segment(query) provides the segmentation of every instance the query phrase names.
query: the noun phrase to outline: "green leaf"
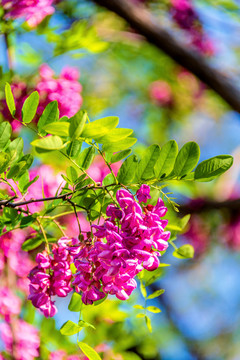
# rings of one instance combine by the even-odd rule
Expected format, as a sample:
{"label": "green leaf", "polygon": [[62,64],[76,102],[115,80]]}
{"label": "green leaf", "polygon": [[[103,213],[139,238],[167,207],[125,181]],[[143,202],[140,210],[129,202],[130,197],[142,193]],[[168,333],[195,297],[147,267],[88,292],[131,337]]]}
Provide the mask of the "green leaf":
{"label": "green leaf", "polygon": [[68,336],[73,335],[79,332],[81,329],[78,325],[70,320],[68,320],[68,321],[64,323],[60,329],[60,333],[63,335],[67,335]]}
{"label": "green leaf", "polygon": [[10,158],[10,164],[14,164],[22,155],[23,148],[24,146],[23,139],[19,137],[15,139],[10,143],[10,144],[6,150],[6,153],[8,153]]}
{"label": "green leaf", "polygon": [[120,183],[123,184],[128,184],[134,179],[136,171],[138,165],[138,161],[136,155],[132,155],[126,159],[121,166],[121,167],[118,172],[117,178]]}
{"label": "green leaf", "polygon": [[111,117],[107,117],[100,119],[96,120],[90,123],[86,124],[81,135],[81,137],[95,139],[93,140],[97,140],[103,136],[113,129],[118,125],[119,121],[118,117],[110,116]]}
{"label": "green leaf", "polygon": [[173,169],[174,168],[174,164],[177,156],[178,150],[178,146],[175,140],[170,140],[164,145],[160,151],[160,154],[154,168],[155,174],[157,179],[163,178],[169,175]]}
{"label": "green leaf", "polygon": [[178,258],[183,259],[193,258],[194,256],[194,249],[192,245],[188,244],[182,246],[173,252],[173,256]]}
{"label": "green leaf", "polygon": [[[22,250],[26,251],[30,251],[38,247],[44,242],[44,238],[43,238],[40,236],[36,236],[35,238],[31,238],[26,240],[22,245]],[[29,225],[27,223],[26,226],[21,226],[22,227],[26,227],[30,225],[30,222]],[[20,224],[22,225],[22,223]]]}
{"label": "green leaf", "polygon": [[73,183],[77,180],[78,176],[78,172],[77,171],[74,167],[71,166],[67,168],[66,173],[69,180]]}
{"label": "green leaf", "polygon": [[77,163],[81,168],[85,170],[88,169],[92,162],[94,158],[95,152],[95,148],[92,146],[82,151],[77,159]]}
{"label": "green leaf", "polygon": [[177,156],[175,163],[173,173],[178,177],[182,177],[190,172],[197,164],[199,160],[200,154],[200,149],[197,143],[193,142],[188,142],[181,148]]}
{"label": "green leaf", "polygon": [[107,143],[102,146],[102,150],[105,152],[117,152],[121,150],[124,150],[134,145],[137,141],[137,139],[132,137],[129,137],[120,141],[109,143]]}
{"label": "green leaf", "polygon": [[29,215],[28,216],[24,216],[21,221],[20,223],[20,227],[23,228],[31,225],[35,220],[36,219],[35,216]]}
{"label": "green leaf", "polygon": [[153,313],[159,313],[162,311],[157,307],[153,306],[149,306],[148,308],[147,306],[147,310]]}
{"label": "green leaf", "polygon": [[153,299],[163,294],[165,291],[164,289],[159,289],[161,290],[158,290],[152,293],[152,294],[147,297],[147,299]]}
{"label": "green leaf", "polygon": [[98,142],[102,144],[108,143],[117,142],[126,138],[132,134],[133,132],[133,130],[124,128],[117,128],[115,129],[114,129],[102,137],[98,139]]}
{"label": "green leaf", "polygon": [[56,135],[60,136],[67,137],[69,132],[69,126],[70,126],[69,122],[65,122],[55,121],[55,122],[48,124],[43,127],[43,130],[47,132],[49,134]]}
{"label": "green leaf", "polygon": [[69,135],[72,139],[76,139],[80,137],[83,131],[87,118],[88,118],[87,113],[86,111],[82,110],[81,109],[75,116],[70,119]]}
{"label": "green leaf", "polygon": [[89,360],[101,360],[101,358],[95,350],[85,343],[81,342],[78,342],[78,345],[79,347]]}
{"label": "green leaf", "polygon": [[12,92],[11,87],[8,82],[7,84],[6,82],[5,89],[5,93],[7,105],[10,112],[13,117],[14,117],[16,110],[16,108],[14,98]]}
{"label": "green leaf", "polygon": [[2,122],[0,125],[0,151],[3,150],[8,143],[9,139],[10,139],[12,130],[11,126],[9,122]]}
{"label": "green leaf", "polygon": [[82,142],[76,139],[72,140],[74,141],[71,141],[66,150],[66,153],[72,158],[76,157],[80,153],[82,144]]}
{"label": "green leaf", "polygon": [[7,175],[7,179],[15,179],[17,178],[19,173],[23,170],[26,165],[26,162],[24,161],[20,161],[15,164],[15,165],[11,167]]}
{"label": "green leaf", "polygon": [[88,328],[89,327],[95,330],[96,328],[91,324],[85,321],[81,320],[79,321],[79,325],[80,327],[84,327]]}
{"label": "green leaf", "polygon": [[38,107],[39,101],[39,95],[37,91],[34,91],[25,101],[22,108],[22,121],[25,123],[30,123],[33,119],[36,113]]}
{"label": "green leaf", "polygon": [[145,308],[143,306],[139,305],[134,305],[133,308],[138,309],[144,310]]}
{"label": "green leaf", "polygon": [[127,157],[132,151],[131,149],[128,149],[121,151],[113,155],[112,156],[110,160],[110,163],[115,163]]}
{"label": "green leaf", "polygon": [[221,175],[231,167],[233,163],[233,157],[228,155],[220,155],[215,157],[214,157],[204,161],[199,164],[195,170],[194,179],[198,181],[210,181]]}
{"label": "green leaf", "polygon": [[79,312],[81,310],[82,306],[82,304],[81,295],[76,292],[75,291],[72,295],[70,302],[68,306],[68,309],[73,312]]}
{"label": "green leaf", "polygon": [[114,184],[115,182],[113,175],[111,173],[107,175],[106,175],[102,182],[103,187],[104,186]]}
{"label": "green leaf", "polygon": [[44,110],[37,124],[38,130],[42,135],[46,135],[46,133],[47,132],[43,131],[43,127],[57,120],[58,114],[58,104],[56,100],[49,103]]}
{"label": "green leaf", "polygon": [[159,157],[160,151],[160,149],[158,145],[154,144],[150,146],[149,146],[144,153],[139,163],[137,171],[137,178],[140,180],[148,180],[154,177],[154,167]]}
{"label": "green leaf", "polygon": [[140,285],[140,290],[143,297],[146,298],[147,297],[147,293],[145,285],[141,282]]}
{"label": "green leaf", "polygon": [[150,318],[147,316],[145,316],[145,321],[148,329],[150,333],[152,333],[152,329],[151,322]]}
{"label": "green leaf", "polygon": [[145,314],[140,313],[135,316],[138,318],[145,318]]}
{"label": "green leaf", "polygon": [[6,171],[9,165],[10,160],[10,156],[6,153],[2,152],[1,154],[0,152],[0,174]]}
{"label": "green leaf", "polygon": [[31,142],[31,145],[36,147],[37,148],[43,149],[49,151],[58,150],[63,148],[64,147],[62,139],[58,136],[52,135],[54,136],[48,136],[44,138],[38,139]]}
{"label": "green leaf", "polygon": [[25,193],[29,187],[39,179],[39,178],[38,174],[35,178],[26,184],[24,185],[23,189],[23,193]]}

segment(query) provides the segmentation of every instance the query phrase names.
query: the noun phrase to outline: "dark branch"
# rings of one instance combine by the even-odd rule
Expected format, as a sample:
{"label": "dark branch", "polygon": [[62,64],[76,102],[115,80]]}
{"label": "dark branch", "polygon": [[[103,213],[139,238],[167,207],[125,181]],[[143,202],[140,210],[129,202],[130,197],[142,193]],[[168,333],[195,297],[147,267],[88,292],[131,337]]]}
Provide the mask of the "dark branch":
{"label": "dark branch", "polygon": [[180,206],[179,211],[180,214],[183,215],[187,214],[200,213],[213,210],[220,210],[225,209],[230,210],[234,212],[240,212],[240,199],[236,199],[223,201],[222,202],[207,200],[201,199],[203,200],[201,200],[183,205]]}
{"label": "dark branch", "polygon": [[130,26],[134,28],[151,43],[164,52],[179,64],[191,72],[218,94],[236,111],[240,113],[240,90],[234,85],[235,81],[218,71],[206,61],[204,57],[197,52],[186,48],[174,35],[162,27],[159,23],[158,19],[154,18],[146,8],[140,5],[134,5],[132,1],[128,0],[93,0],[99,5],[117,14],[128,22]]}
{"label": "dark branch", "polygon": [[9,200],[4,200],[0,201],[0,209],[3,207],[17,208],[20,206],[22,206],[33,203],[40,202],[55,200],[60,199],[67,199],[67,197],[73,194],[73,192],[69,192],[69,193],[59,195],[51,197],[47,197],[38,199],[33,199],[17,202],[9,202]]}

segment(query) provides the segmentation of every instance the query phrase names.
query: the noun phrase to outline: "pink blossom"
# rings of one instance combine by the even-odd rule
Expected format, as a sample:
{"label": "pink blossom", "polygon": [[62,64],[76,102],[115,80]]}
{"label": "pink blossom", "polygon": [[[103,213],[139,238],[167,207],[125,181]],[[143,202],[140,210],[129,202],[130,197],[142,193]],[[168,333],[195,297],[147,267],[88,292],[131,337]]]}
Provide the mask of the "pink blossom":
{"label": "pink blossom", "polygon": [[19,18],[25,18],[29,26],[29,27],[33,28],[37,26],[47,16],[53,14],[55,10],[53,6],[54,0],[2,0],[2,4],[4,9],[6,13],[6,18],[16,19]]}
{"label": "pink blossom", "polygon": [[60,117],[65,116],[71,117],[77,113],[80,108],[82,104],[82,98],[80,94],[82,90],[82,85],[78,82],[79,74],[78,70],[76,68],[68,67],[63,68],[61,73],[59,77],[54,77],[54,72],[48,65],[44,64],[40,68],[40,78],[37,84],[36,89],[39,93],[40,97],[40,104],[38,110],[39,113],[42,113],[47,104],[52,101],[57,100],[59,105]]}
{"label": "pink blossom", "polygon": [[71,284],[72,273],[70,267],[72,260],[70,253],[67,249],[65,242],[65,238],[62,239],[59,239],[58,244],[54,244],[52,251],[53,255],[51,256],[45,251],[42,253],[37,255],[36,260],[38,265],[31,271],[29,276],[30,282],[29,289],[30,293],[27,299],[31,300],[33,305],[41,310],[46,317],[51,317],[55,315],[57,311],[57,309],[51,296],[67,297],[68,293],[72,291]]}
{"label": "pink blossom", "polygon": [[168,107],[172,105],[173,101],[173,96],[172,91],[170,86],[167,82],[159,80],[154,82],[150,85],[149,90],[150,97],[156,104],[164,107]]}
{"label": "pink blossom", "polygon": [[208,38],[203,29],[198,15],[194,8],[191,0],[171,0],[171,8],[170,10],[173,18],[177,25],[182,29],[188,32],[190,39],[191,45],[195,47],[199,51],[204,54],[210,56],[214,54],[215,50],[212,41]]}
{"label": "pink blossom", "polygon": [[[39,356],[39,351],[40,341],[38,333],[38,330],[31,325],[26,322],[22,320],[17,320],[12,325],[14,332],[14,337],[15,345],[14,343],[15,351],[15,360],[33,360]],[[8,353],[12,354],[13,342],[13,338],[12,331],[8,323],[0,323],[0,330],[1,338],[3,342]]]}
{"label": "pink blossom", "polygon": [[[108,167],[105,163],[102,157],[102,156],[99,155],[95,157],[93,162],[91,166],[90,166],[88,170],[88,174],[97,182],[102,182],[102,181],[110,172],[109,168]],[[112,163],[111,168],[116,176],[119,169],[121,167],[121,163],[122,162]]]}
{"label": "pink blossom", "polygon": [[20,305],[21,307],[21,302],[19,298],[15,295],[13,293],[9,288],[5,287],[1,287],[0,290],[0,314],[4,317],[6,321],[10,321],[10,320],[11,315],[17,315],[19,314],[21,310]]}

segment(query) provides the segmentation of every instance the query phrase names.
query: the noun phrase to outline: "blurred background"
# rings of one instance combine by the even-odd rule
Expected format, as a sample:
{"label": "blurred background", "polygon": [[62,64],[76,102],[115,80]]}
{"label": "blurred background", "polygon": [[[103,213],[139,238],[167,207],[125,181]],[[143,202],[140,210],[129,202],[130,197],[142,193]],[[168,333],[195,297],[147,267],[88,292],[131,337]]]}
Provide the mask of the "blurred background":
{"label": "blurred background", "polygon": [[[239,283],[240,263],[240,213],[236,204],[240,196],[239,178],[240,142],[240,115],[234,111],[214,92],[191,73],[176,63],[163,52],[150,44],[127,23],[117,15],[90,1],[65,0],[54,2],[54,13],[43,18],[39,24],[29,25],[24,17],[18,16],[12,22],[4,17],[5,0],[0,7],[2,14],[0,44],[0,61],[1,67],[0,110],[2,119],[9,118],[4,100],[4,86],[6,81],[11,83],[18,106],[22,106],[25,97],[35,89],[39,90],[43,105],[56,98],[61,104],[62,115],[72,116],[80,107],[87,110],[91,119],[112,115],[120,116],[120,127],[131,127],[139,140],[133,150],[140,155],[148,145],[155,143],[161,146],[170,139],[175,139],[180,146],[189,141],[197,141],[201,149],[201,160],[220,154],[230,154],[234,156],[234,166],[218,180],[208,183],[196,183],[186,182],[179,186],[173,182],[168,187],[180,205],[180,216],[191,213],[190,221],[177,240],[178,245],[189,243],[195,247],[195,257],[189,260],[177,259],[172,256],[173,249],[169,249],[162,257],[162,262],[172,266],[163,267],[156,281],[149,285],[151,290],[162,288],[166,290],[162,296],[148,302],[161,308],[162,312],[153,316],[153,332],[149,333],[141,318],[136,318],[138,311],[132,308],[134,304],[145,304],[141,294],[137,290],[127,302],[107,301],[91,310],[85,310],[85,319],[101,324],[95,333],[90,332],[84,335],[93,347],[105,342],[106,352],[105,358],[183,360],[204,359],[215,360],[240,360],[240,287]],[[239,88],[240,38],[240,6],[237,0],[213,0],[129,0],[137,7],[146,6],[160,24],[179,40],[180,44],[203,57],[222,74],[232,78],[235,86]],[[64,338],[55,330],[54,319],[45,320],[27,304],[22,311],[25,321],[41,328],[41,354],[39,358],[45,359],[60,347],[66,354],[51,359],[60,359],[76,350],[75,339]],[[68,319],[77,320],[77,315],[66,310],[70,298],[57,300],[58,313],[55,317],[57,330]],[[57,174],[64,166],[56,155],[53,166],[46,156],[33,163],[36,167],[42,162],[53,167],[53,173]],[[13,123],[13,129],[29,143],[33,138],[32,132]],[[74,235],[74,227],[67,218],[64,224],[69,235]],[[97,162],[92,170],[97,180],[102,178]],[[57,96],[54,84],[58,80],[62,93]],[[0,349],[4,350],[6,342],[2,340]]]}

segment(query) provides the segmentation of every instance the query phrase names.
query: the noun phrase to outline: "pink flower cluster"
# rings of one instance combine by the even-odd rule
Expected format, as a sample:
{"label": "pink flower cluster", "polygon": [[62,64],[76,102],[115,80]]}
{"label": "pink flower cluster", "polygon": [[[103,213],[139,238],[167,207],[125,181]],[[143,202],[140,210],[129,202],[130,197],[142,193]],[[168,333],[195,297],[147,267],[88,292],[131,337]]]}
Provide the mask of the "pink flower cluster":
{"label": "pink flower cluster", "polygon": [[57,100],[59,105],[60,117],[64,116],[71,117],[77,113],[80,108],[82,104],[82,98],[80,94],[82,90],[82,85],[78,82],[79,76],[79,72],[76,68],[70,67],[64,67],[58,78],[54,77],[54,72],[48,65],[44,64],[40,68],[40,78],[36,87],[36,89],[39,93],[40,97],[40,104],[38,112],[41,113],[49,102]]}
{"label": "pink flower cluster", "polygon": [[2,0],[2,5],[6,13],[5,17],[13,19],[21,18],[25,18],[29,26],[29,27],[33,28],[37,26],[47,16],[53,14],[55,10],[53,6],[55,0]]}
{"label": "pink flower cluster", "polygon": [[[91,304],[95,301],[102,299],[108,294],[114,295],[121,300],[126,300],[137,286],[137,284],[134,278],[142,269],[154,270],[158,267],[159,263],[158,257],[161,251],[165,250],[168,246],[167,240],[171,237],[169,232],[163,231],[168,221],[160,219],[166,214],[167,209],[160,198],[155,206],[148,205],[142,209],[139,202],[146,201],[150,196],[150,187],[143,184],[137,193],[138,203],[134,198],[132,194],[126,190],[118,190],[116,196],[119,206],[109,205],[106,212],[108,217],[102,226],[92,225],[98,230],[94,233],[97,241],[89,246],[85,246],[81,248],[79,253],[74,257],[74,263],[77,269],[73,283],[78,292],[82,291],[82,301],[86,304]],[[102,241],[105,237],[106,242]]]}
{"label": "pink flower cluster", "polygon": [[0,323],[0,330],[1,338],[5,346],[6,350],[9,354],[14,354],[14,360],[33,360],[39,356],[39,352],[40,340],[38,334],[38,330],[31,325],[26,322],[22,320],[16,320],[12,325],[14,328],[14,340],[13,337],[11,328],[8,323]]}
{"label": "pink flower cluster", "polygon": [[[170,232],[164,230],[167,224],[167,220],[160,219],[166,214],[167,209],[160,198],[156,205],[141,206],[140,203],[146,203],[150,197],[150,186],[142,185],[136,194],[138,202],[128,190],[118,190],[116,196],[119,206],[112,204],[107,207],[106,213],[108,217],[102,225],[91,225],[95,232],[93,239],[90,231],[81,242],[76,239],[62,238],[58,241],[58,245],[53,245],[53,255],[49,255],[45,252],[38,254],[36,258],[37,265],[31,272],[29,276],[30,282],[30,293],[29,298],[35,307],[39,308],[46,316],[54,316],[57,310],[51,297],[55,295],[65,298],[74,285],[76,292],[82,292],[82,301],[86,304],[91,304],[95,301],[102,299],[109,294],[114,295],[121,300],[127,300],[137,285],[134,277],[144,269],[151,271],[155,270],[159,265],[160,251],[167,250]],[[73,261],[77,270],[71,285],[72,276],[70,266]]]}
{"label": "pink flower cluster", "polygon": [[214,48],[212,43],[205,33],[200,22],[199,17],[194,8],[192,4],[191,0],[171,0],[171,9],[170,11],[174,20],[180,28],[188,32],[190,36],[191,44],[202,53],[208,55],[214,55]]}
{"label": "pink flower cluster", "polygon": [[70,267],[72,259],[66,246],[66,242],[64,238],[58,240],[58,244],[53,244],[52,255],[49,255],[45,250],[43,253],[39,253],[36,257],[37,266],[31,271],[29,276],[30,282],[29,290],[30,292],[28,299],[31,300],[33,305],[41,310],[46,317],[51,317],[55,315],[57,311],[57,309],[51,297],[56,295],[60,297],[65,297],[72,291],[71,284],[72,273]]}

